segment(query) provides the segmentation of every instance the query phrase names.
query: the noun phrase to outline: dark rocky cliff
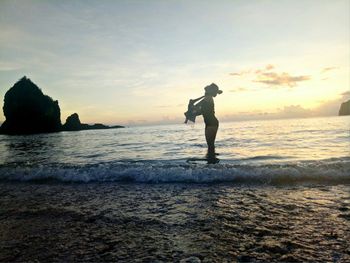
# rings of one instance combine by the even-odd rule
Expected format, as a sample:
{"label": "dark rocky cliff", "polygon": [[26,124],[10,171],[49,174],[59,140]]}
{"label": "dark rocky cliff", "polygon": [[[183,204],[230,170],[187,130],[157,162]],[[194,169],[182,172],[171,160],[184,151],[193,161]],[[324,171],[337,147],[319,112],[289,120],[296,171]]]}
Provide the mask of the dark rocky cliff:
{"label": "dark rocky cliff", "polygon": [[61,124],[60,115],[60,108],[57,99],[55,102],[51,97],[44,95],[40,88],[25,76],[6,92],[4,99],[4,104],[3,109],[6,119],[0,128],[0,133],[7,134],[29,134],[65,131],[72,131],[97,129],[123,128],[123,126],[114,126],[110,127],[102,124],[98,124],[90,125],[81,123],[78,114],[75,113],[68,117],[64,125]]}
{"label": "dark rocky cliff", "polygon": [[350,115],[350,100],[349,100],[346,102],[342,103],[340,108],[339,111],[339,116]]}
{"label": "dark rocky cliff", "polygon": [[30,79],[23,77],[5,93],[3,111],[6,118],[5,122],[1,125],[1,132],[7,134],[26,134],[50,132],[56,132],[61,129],[60,110],[57,99],[55,102],[51,97],[44,95],[38,86],[33,83]]}

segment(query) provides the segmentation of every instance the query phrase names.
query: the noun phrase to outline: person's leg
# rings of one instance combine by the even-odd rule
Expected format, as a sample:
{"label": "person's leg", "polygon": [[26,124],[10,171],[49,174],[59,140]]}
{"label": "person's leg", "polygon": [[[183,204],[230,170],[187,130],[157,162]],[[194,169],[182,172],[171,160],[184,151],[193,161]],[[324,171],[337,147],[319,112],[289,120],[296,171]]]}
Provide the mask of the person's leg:
{"label": "person's leg", "polygon": [[215,158],[215,141],[218,128],[218,126],[207,126],[205,129],[205,134],[206,140],[208,147],[208,153],[207,155],[209,159],[211,158]]}

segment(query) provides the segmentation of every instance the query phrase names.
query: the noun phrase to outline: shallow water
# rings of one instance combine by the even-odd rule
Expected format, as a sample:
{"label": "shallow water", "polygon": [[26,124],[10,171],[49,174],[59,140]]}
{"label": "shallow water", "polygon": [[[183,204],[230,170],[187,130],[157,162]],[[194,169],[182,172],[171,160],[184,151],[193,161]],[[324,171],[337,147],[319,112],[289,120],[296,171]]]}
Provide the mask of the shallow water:
{"label": "shallow water", "polygon": [[[44,165],[52,163],[73,164],[96,164],[113,161],[134,161],[153,160],[172,161],[204,156],[206,152],[206,147],[203,124],[198,123],[193,126],[181,124],[143,127],[131,127],[123,129],[97,130],[74,132],[65,132],[24,136],[12,136],[0,135],[0,153],[3,157],[0,161],[2,165],[11,163],[26,164],[40,164]],[[349,157],[350,135],[350,116],[338,117],[257,121],[233,122],[221,123],[218,133],[216,142],[217,150],[220,154],[220,159],[237,163],[254,163],[258,162],[269,163],[297,161]]]}
{"label": "shallow water", "polygon": [[0,192],[0,261],[108,261],[138,262],[194,260],[192,262],[290,262],[350,262],[350,204],[349,185],[276,187],[270,186],[250,186],[226,184],[166,184],[108,183],[68,184],[0,183]]}
{"label": "shallow water", "polygon": [[222,123],[218,134],[217,149],[221,160],[219,164],[187,163],[189,157],[202,157],[206,150],[203,135],[203,125],[198,124],[194,126],[176,125],[32,135],[28,136],[0,136],[0,261],[26,261],[141,262],[309,262],[350,262],[350,162],[349,117],[227,123]]}
{"label": "shallow water", "polygon": [[182,124],[146,127],[133,127],[122,129],[79,131],[81,132],[65,132],[24,136],[12,136],[0,135],[0,179],[21,181],[54,179],[61,181],[88,182],[97,181],[174,182],[242,182],[260,184],[306,181],[342,182],[349,183],[350,157],[350,116],[338,117],[260,121],[220,123],[216,146],[219,153],[220,163],[216,165],[207,165],[203,163],[187,164],[186,159],[193,157],[203,157],[207,151],[203,133],[203,124],[198,123],[194,126]]}
{"label": "shallow water", "polygon": [[227,123],[221,124],[217,141],[220,163],[213,165],[185,162],[190,157],[203,157],[206,149],[203,136],[203,127],[200,123],[194,126],[176,125],[32,135],[28,136],[0,136],[0,261],[27,261],[140,262],[236,262],[350,262],[350,162],[349,117]]}

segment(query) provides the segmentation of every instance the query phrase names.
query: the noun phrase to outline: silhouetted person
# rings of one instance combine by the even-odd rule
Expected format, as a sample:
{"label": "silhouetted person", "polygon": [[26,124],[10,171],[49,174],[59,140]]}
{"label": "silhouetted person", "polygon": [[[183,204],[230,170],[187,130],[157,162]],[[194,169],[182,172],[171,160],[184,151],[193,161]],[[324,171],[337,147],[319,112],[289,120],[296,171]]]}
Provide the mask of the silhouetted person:
{"label": "silhouetted person", "polygon": [[213,98],[217,96],[217,94],[221,94],[222,92],[216,84],[212,83],[212,84],[205,87],[205,96],[203,100],[199,103],[201,107],[201,111],[204,119],[205,125],[205,136],[208,147],[207,157],[208,159],[208,163],[217,163],[218,159],[216,158],[215,149],[215,141],[217,132],[219,125],[219,120],[215,117],[214,102]]}

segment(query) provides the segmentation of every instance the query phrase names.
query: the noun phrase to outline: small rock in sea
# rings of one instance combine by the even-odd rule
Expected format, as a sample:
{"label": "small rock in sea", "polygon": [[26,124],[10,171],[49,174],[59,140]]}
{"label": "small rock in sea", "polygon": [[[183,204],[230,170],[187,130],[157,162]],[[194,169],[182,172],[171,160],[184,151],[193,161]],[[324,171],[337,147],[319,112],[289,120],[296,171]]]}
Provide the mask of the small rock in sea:
{"label": "small rock in sea", "polygon": [[201,261],[198,257],[193,256],[180,260],[180,263],[201,263]]}

